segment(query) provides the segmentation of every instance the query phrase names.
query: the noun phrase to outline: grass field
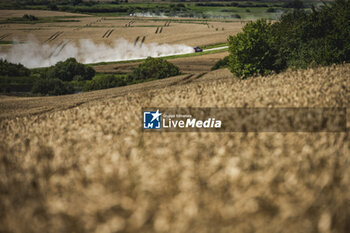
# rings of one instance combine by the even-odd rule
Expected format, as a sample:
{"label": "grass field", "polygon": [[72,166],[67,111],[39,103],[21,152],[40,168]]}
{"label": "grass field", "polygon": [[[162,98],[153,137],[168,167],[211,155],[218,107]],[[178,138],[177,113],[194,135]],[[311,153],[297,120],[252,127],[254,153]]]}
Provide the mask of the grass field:
{"label": "grass field", "polygon": [[252,78],[242,81],[233,78],[231,73],[224,69],[208,73],[197,78],[185,75],[141,84],[68,96],[27,98],[0,97],[1,120],[0,125],[0,170],[1,208],[0,231],[7,232],[199,232],[331,232],[344,233],[349,231],[350,176],[348,171],[350,162],[349,130],[340,133],[142,133],[141,128],[141,106],[243,107],[286,107],[349,107],[349,64],[330,67],[316,68],[300,71],[291,71],[263,78]]}

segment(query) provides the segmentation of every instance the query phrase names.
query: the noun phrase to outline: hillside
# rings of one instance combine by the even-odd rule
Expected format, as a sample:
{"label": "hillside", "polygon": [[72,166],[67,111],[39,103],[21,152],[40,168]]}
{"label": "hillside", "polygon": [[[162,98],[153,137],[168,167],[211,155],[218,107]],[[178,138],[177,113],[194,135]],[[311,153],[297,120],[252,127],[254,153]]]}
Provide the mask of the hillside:
{"label": "hillside", "polygon": [[[349,158],[350,150],[349,129],[342,133],[145,133],[141,132],[141,107],[145,106],[256,107],[323,107],[350,107],[350,64],[287,72],[262,78],[236,79],[225,69],[207,73],[202,76],[181,76],[133,86],[106,90],[71,96],[27,98],[6,97],[0,99],[1,119],[0,124],[0,193],[0,232],[7,232],[234,232],[338,232],[349,232],[350,204],[350,188]],[[36,103],[47,111],[30,112],[35,108],[29,103]],[[69,104],[77,99],[80,104]],[[21,111],[28,104],[27,111]],[[17,105],[18,109],[9,108]]]}

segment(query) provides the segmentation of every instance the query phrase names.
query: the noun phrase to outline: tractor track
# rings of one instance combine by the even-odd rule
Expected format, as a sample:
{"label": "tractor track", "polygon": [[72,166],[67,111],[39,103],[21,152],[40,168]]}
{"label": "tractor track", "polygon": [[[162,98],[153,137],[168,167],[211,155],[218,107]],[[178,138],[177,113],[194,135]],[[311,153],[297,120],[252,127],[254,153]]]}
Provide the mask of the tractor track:
{"label": "tractor track", "polygon": [[63,34],[63,31],[58,31],[60,32],[57,32],[52,35],[45,41],[44,40],[44,44],[46,42],[50,42],[54,40],[59,36]]}

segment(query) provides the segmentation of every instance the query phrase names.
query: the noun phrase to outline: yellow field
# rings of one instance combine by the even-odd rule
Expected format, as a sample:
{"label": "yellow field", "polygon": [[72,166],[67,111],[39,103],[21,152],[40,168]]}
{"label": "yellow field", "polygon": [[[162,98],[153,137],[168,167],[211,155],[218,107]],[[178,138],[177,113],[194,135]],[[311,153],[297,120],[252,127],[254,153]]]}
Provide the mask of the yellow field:
{"label": "yellow field", "polygon": [[[137,37],[146,37],[145,43],[155,43],[184,44],[190,46],[201,46],[209,44],[222,43],[226,42],[228,35],[235,34],[240,31],[243,25],[241,22],[232,22],[200,21],[191,21],[191,19],[163,18],[159,18],[125,17],[121,18],[115,17],[97,17],[78,14],[56,12],[50,15],[51,11],[18,11],[0,10],[0,21],[12,17],[20,17],[27,13],[38,17],[61,16],[65,16],[64,20],[76,20],[79,22],[64,22],[29,24],[2,24],[0,30],[0,35],[9,35],[3,40],[17,40],[24,42],[28,40],[29,35],[34,36],[39,42],[53,45],[58,44],[62,41],[78,42],[81,39],[90,39],[97,43],[102,43],[110,45],[117,39],[123,38],[133,43]],[[108,38],[103,38],[104,33],[113,28],[113,31]],[[58,32],[63,32],[58,37],[53,40],[47,40],[53,35]],[[10,46],[1,46],[0,51],[7,51]],[[163,27],[162,32],[156,34],[157,27]],[[168,27],[164,26],[167,21],[172,21]]]}
{"label": "yellow field", "polygon": [[350,64],[288,72],[261,78],[253,78],[242,81],[234,78],[227,69],[209,72],[203,76],[181,76],[132,86],[67,96],[27,98],[7,97],[0,98],[0,191],[0,232],[166,232],[225,232],[229,233],[260,232],[272,233],[277,232],[303,232],[342,233],[349,232],[350,206],[350,151],[349,128],[343,133],[145,133],[141,131],[141,108],[145,106],[169,107],[174,106],[211,107],[337,107],[350,107]]}

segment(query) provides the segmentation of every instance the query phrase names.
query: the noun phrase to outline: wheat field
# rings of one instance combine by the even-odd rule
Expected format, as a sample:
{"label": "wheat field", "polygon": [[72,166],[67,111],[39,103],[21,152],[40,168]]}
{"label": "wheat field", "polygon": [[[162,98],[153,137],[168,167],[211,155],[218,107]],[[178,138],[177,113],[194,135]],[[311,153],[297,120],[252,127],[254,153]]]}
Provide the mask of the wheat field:
{"label": "wheat field", "polygon": [[289,233],[302,232],[341,233],[350,232],[350,150],[349,129],[341,133],[178,133],[144,133],[141,129],[141,108],[146,106],[169,107],[268,107],[350,107],[350,64],[335,66],[314,68],[243,80],[234,79],[229,71],[224,69],[208,73],[198,78],[176,77],[131,89],[118,88],[88,93],[87,100],[78,105],[65,104],[58,108],[48,108],[58,102],[71,101],[85,96],[52,97],[41,97],[40,104],[44,107],[46,98],[48,110],[43,112],[22,111],[16,104],[27,103],[25,98],[11,98],[13,109],[0,104],[1,119],[0,124],[0,232],[94,232],[98,233],[121,232],[196,232],[200,233],[221,232],[233,233],[258,232],[264,233],[285,232]]}

